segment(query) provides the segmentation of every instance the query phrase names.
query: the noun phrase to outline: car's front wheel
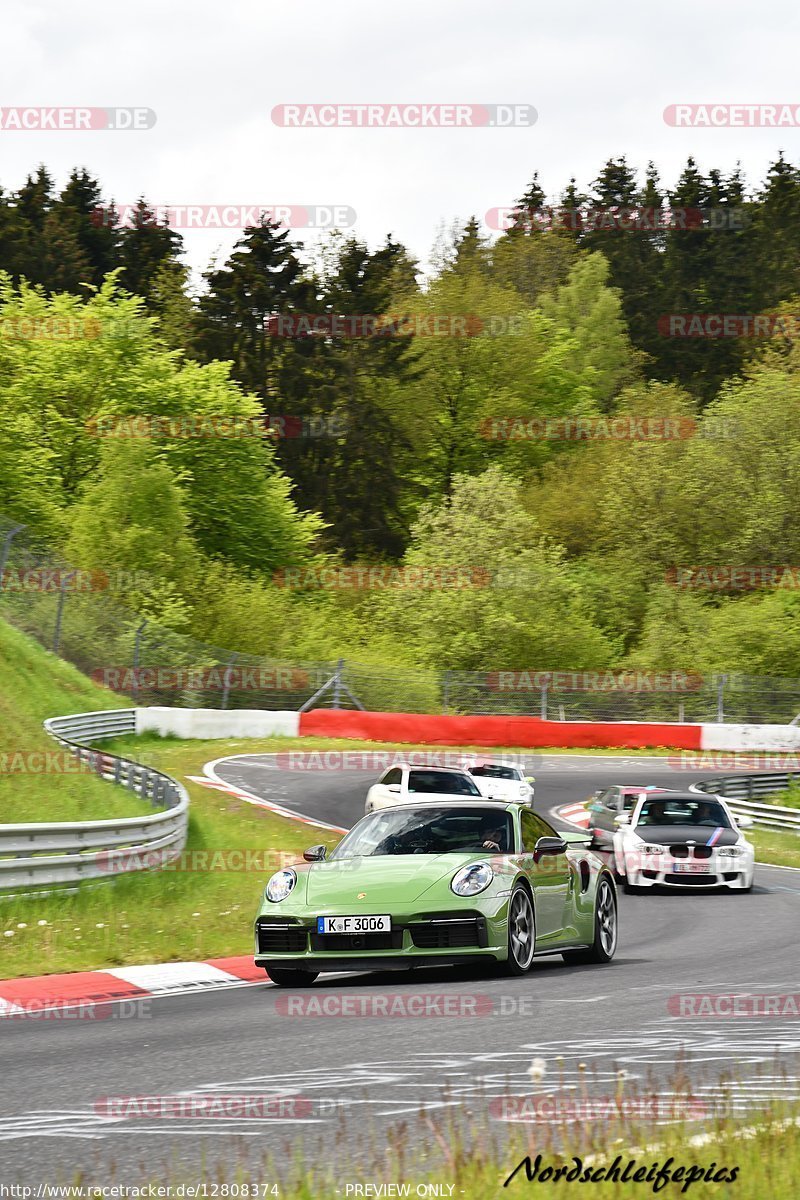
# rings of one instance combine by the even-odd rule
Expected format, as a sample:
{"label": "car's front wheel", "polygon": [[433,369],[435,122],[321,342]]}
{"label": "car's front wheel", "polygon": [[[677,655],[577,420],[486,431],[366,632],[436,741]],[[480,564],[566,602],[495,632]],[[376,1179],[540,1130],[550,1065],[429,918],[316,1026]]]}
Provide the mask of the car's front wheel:
{"label": "car's front wheel", "polygon": [[614,956],[617,943],[618,916],[615,890],[607,877],[599,881],[595,906],[594,939],[592,946],[582,950],[563,952],[562,956],[568,964],[609,963]]}
{"label": "car's front wheel", "polygon": [[312,972],[286,967],[270,967],[265,969],[269,979],[279,987],[301,987],[309,985],[314,982],[319,972]]}
{"label": "car's front wheel", "polygon": [[506,964],[507,973],[516,976],[525,974],[531,966],[535,949],[535,921],[532,901],[529,892],[520,884],[513,889],[509,904],[508,927],[508,956]]}

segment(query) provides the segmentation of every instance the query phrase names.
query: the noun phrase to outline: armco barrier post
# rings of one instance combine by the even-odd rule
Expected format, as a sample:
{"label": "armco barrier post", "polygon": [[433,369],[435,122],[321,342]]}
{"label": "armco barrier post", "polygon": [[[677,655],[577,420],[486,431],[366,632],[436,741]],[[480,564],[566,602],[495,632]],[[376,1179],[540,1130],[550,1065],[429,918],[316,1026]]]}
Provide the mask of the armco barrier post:
{"label": "armco barrier post", "polygon": [[231,676],[231,671],[238,656],[238,652],[233,652],[230,656],[224,674],[223,688],[220,707],[224,710],[227,709],[230,690]]}
{"label": "armco barrier post", "polygon": [[61,632],[64,606],[66,594],[66,586],[69,582],[78,572],[72,571],[63,577],[60,582],[58,603],[53,643],[53,653],[58,655],[60,644]]}
{"label": "armco barrier post", "polygon": [[724,689],[727,678],[726,674],[718,677],[717,686],[717,723],[721,724],[724,723]]}
{"label": "armco barrier post", "polygon": [[542,684],[541,688],[540,705],[540,715],[542,720],[548,720],[548,683],[546,679]]}
{"label": "armco barrier post", "polygon": [[336,670],[334,678],[332,706],[335,710],[341,708],[340,698],[341,694],[341,677],[344,666],[344,660],[340,658],[337,662]]}
{"label": "armco barrier post", "polygon": [[133,656],[133,672],[132,689],[134,701],[138,701],[139,686],[138,681],[138,672],[140,660],[142,637],[146,628],[149,623],[149,619],[145,619],[140,623],[135,632]]}
{"label": "armco barrier post", "polygon": [[27,526],[21,524],[15,524],[7,533],[0,550],[0,593],[3,589],[3,579],[6,563],[8,559],[13,538]]}

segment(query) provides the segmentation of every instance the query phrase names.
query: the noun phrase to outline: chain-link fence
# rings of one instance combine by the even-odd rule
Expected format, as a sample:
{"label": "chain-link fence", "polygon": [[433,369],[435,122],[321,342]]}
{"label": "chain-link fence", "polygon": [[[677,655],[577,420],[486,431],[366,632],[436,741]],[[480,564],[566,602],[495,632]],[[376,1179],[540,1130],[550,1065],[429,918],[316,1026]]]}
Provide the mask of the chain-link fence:
{"label": "chain-link fence", "polygon": [[800,679],[721,675],[706,678],[679,673],[549,671],[529,669],[475,671],[393,668],[339,660],[301,661],[239,653],[197,641],[124,608],[115,597],[137,581],[78,570],[27,535],[24,527],[0,519],[0,616],[117,694],[141,705],[289,710],[328,707],[423,713],[537,716],[549,720],[788,723],[800,717]]}

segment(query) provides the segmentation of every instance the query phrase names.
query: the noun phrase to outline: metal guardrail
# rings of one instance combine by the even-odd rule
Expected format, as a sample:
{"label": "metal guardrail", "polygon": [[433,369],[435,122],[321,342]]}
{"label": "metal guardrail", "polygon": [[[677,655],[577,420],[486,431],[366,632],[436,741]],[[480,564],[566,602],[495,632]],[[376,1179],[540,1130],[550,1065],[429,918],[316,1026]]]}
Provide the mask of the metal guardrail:
{"label": "metal guardrail", "polygon": [[720,795],[726,800],[735,816],[750,816],[756,825],[800,833],[800,809],[755,802],[753,796],[766,795],[785,790],[792,780],[800,780],[800,772],[782,773],[761,773],[753,775],[720,777],[715,779],[706,779],[693,784],[691,790]]}
{"label": "metal guardrail", "polygon": [[189,799],[184,787],[169,776],[138,763],[96,749],[86,743],[135,732],[135,709],[122,709],[52,718],[44,722],[45,731],[103,779],[125,786],[160,810],[150,816],[80,822],[36,823],[0,825],[0,892],[10,888],[73,885],[88,879],[109,879],[121,871],[143,869],[147,864],[147,856],[156,853],[166,859],[176,856],[186,845]]}

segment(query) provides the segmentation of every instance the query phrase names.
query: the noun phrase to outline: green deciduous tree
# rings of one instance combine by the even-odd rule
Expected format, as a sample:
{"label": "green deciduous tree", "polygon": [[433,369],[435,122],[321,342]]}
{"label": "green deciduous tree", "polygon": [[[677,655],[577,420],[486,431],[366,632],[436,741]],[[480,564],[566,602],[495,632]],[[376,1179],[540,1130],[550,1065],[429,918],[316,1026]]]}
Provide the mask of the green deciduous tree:
{"label": "green deciduous tree", "polygon": [[423,508],[415,525],[404,565],[410,568],[429,568],[432,580],[446,566],[474,572],[474,585],[408,587],[384,593],[375,603],[374,627],[405,640],[419,662],[432,667],[477,670],[506,666],[598,667],[609,662],[612,647],[595,624],[577,583],[571,576],[559,547],[545,540],[519,499],[517,482],[495,466],[478,476],[456,476],[451,497],[438,504]]}

